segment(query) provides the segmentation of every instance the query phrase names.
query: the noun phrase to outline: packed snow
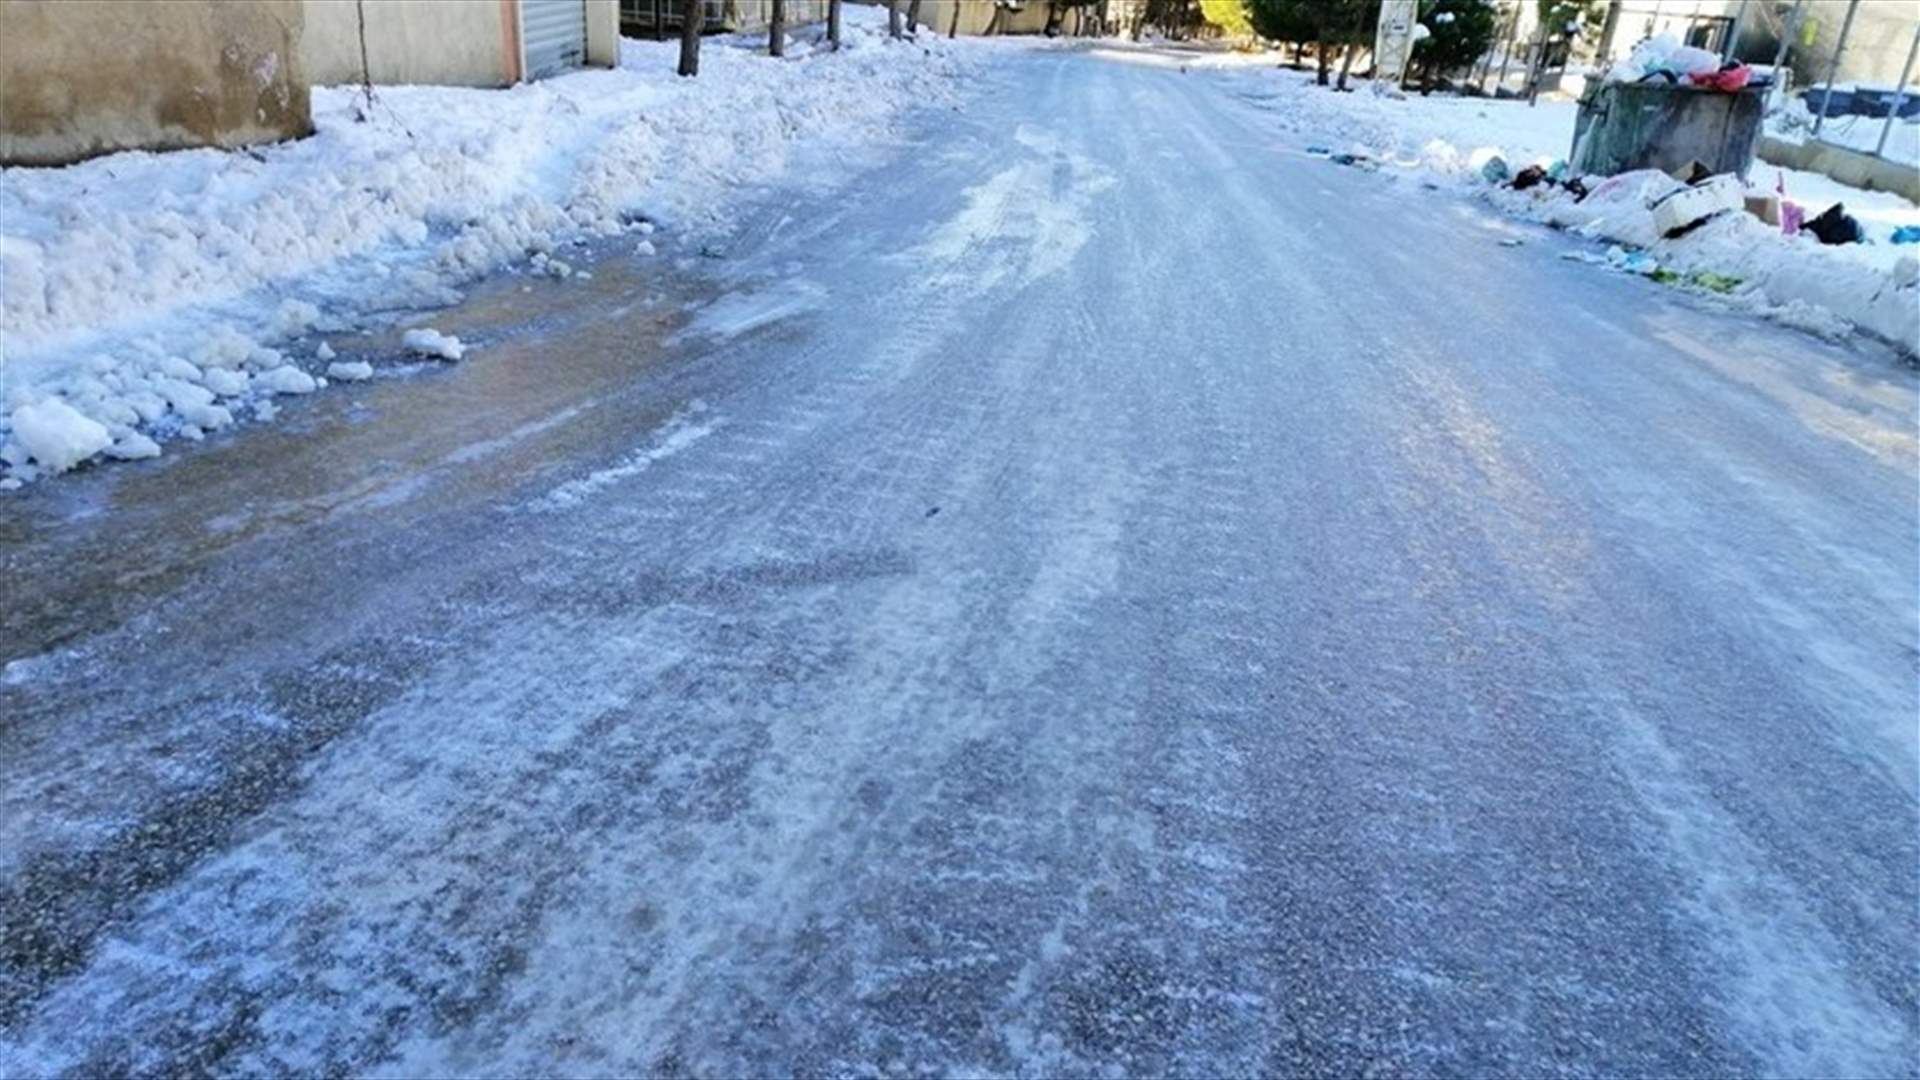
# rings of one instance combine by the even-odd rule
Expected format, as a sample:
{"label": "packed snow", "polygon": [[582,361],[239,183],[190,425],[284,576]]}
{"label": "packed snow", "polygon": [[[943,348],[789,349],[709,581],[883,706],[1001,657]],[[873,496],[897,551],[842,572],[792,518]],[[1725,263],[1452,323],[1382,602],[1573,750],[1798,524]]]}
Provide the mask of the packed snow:
{"label": "packed snow", "polygon": [[1480,192],[1508,212],[1648,252],[1663,267],[1681,276],[1706,272],[1738,280],[1732,298],[1766,315],[1838,338],[1862,329],[1911,353],[1920,347],[1920,246],[1890,242],[1895,228],[1920,224],[1920,207],[1895,194],[1850,188],[1823,175],[1755,162],[1748,178],[1752,195],[1779,194],[1804,206],[1808,220],[1836,203],[1861,222],[1867,243],[1827,246],[1810,235],[1789,236],[1743,211],[1730,212],[1679,238],[1667,239],[1656,226],[1651,204],[1680,185],[1663,174],[1633,175],[1610,188],[1612,199],[1579,199],[1560,188],[1543,184],[1520,192],[1489,181],[1481,173],[1489,158],[1500,157],[1510,171],[1564,160],[1571,149],[1577,103],[1567,99],[1543,99],[1533,106],[1517,100],[1374,92],[1367,80],[1356,80],[1357,91],[1342,94],[1314,85],[1312,73],[1276,67],[1270,55],[1262,65],[1237,56],[1210,64],[1240,97],[1271,113],[1279,126],[1296,134],[1301,146],[1354,156],[1365,165],[1401,172],[1430,187]]}
{"label": "packed snow", "polygon": [[419,328],[406,331],[401,342],[411,353],[451,361],[460,361],[464,356],[467,348],[459,338],[428,328]]}
{"label": "packed snow", "polygon": [[[675,43],[623,41],[619,69],[584,71],[499,91],[448,87],[378,87],[368,121],[354,87],[313,89],[314,137],[248,150],[113,154],[61,169],[0,169],[0,310],[6,329],[0,374],[0,476],[11,487],[124,446],[135,457],[175,436],[191,437],[274,412],[269,395],[313,391],[334,352],[324,340],[410,310],[450,304],[464,283],[507,265],[566,279],[574,269],[555,253],[570,240],[632,233],[645,252],[660,240],[653,223],[683,234],[725,227],[726,193],[744,184],[783,179],[803,147],[822,163],[891,138],[903,111],[952,97],[964,56],[943,40],[889,43],[883,13],[850,7],[840,53],[797,40],[784,61],[768,57],[747,38],[708,38],[698,79],[675,77]],[[423,351],[457,360],[461,345],[449,338]]]}

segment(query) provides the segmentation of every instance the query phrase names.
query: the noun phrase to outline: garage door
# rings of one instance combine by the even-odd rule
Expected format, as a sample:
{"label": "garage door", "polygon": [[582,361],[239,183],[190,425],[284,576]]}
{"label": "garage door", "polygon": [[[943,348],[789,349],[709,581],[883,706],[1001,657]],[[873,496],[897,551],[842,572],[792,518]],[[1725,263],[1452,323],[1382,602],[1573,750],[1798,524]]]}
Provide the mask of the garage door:
{"label": "garage door", "polygon": [[586,58],[586,21],[585,0],[520,0],[526,78],[533,79],[548,77],[583,65]]}

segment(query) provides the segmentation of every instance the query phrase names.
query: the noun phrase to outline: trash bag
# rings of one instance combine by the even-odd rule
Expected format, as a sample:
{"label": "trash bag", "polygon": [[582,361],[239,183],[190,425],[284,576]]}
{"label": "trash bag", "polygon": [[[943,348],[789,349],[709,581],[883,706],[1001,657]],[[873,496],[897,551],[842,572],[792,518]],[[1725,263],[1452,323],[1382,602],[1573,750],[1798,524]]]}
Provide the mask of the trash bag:
{"label": "trash bag", "polygon": [[1822,244],[1835,245],[1858,243],[1863,239],[1863,231],[1859,222],[1845,213],[1844,204],[1836,203],[1818,216],[1804,223],[1803,231],[1811,232]]}
{"label": "trash bag", "polygon": [[1525,190],[1542,184],[1547,178],[1547,171],[1539,165],[1530,165],[1514,176],[1510,184],[1511,188],[1515,190]]}
{"label": "trash bag", "polygon": [[1752,75],[1752,69],[1744,64],[1731,64],[1717,71],[1693,73],[1690,77],[1694,85],[1729,93],[1736,93],[1747,86]]}
{"label": "trash bag", "polygon": [[1889,240],[1895,245],[1920,244],[1920,225],[1903,225],[1894,229]]}

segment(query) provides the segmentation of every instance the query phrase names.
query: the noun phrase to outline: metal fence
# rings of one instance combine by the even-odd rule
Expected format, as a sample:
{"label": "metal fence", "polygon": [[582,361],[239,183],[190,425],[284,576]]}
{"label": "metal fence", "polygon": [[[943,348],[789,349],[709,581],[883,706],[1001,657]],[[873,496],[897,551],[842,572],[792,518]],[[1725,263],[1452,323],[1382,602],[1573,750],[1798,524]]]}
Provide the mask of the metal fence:
{"label": "metal fence", "polygon": [[[1900,76],[1892,88],[1853,85],[1843,89],[1835,83],[1856,28],[1855,23],[1862,0],[1848,0],[1839,32],[1823,57],[1818,57],[1815,69],[1823,73],[1821,81],[1810,86],[1803,99],[1813,114],[1811,138],[1885,158],[1895,125],[1920,116],[1920,95],[1911,84],[1917,55],[1920,51],[1920,18],[1916,18]],[[1805,32],[1810,0],[1796,0],[1783,34],[1776,66],[1781,69],[1791,50],[1813,46]],[[1870,149],[1853,133],[1859,119],[1882,119]]]}

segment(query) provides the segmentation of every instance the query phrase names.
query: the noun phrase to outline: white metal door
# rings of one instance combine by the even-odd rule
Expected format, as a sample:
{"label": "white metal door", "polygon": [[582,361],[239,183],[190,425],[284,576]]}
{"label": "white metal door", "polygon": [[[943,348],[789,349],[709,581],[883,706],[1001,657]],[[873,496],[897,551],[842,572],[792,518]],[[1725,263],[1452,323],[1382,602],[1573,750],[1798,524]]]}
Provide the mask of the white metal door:
{"label": "white metal door", "polygon": [[586,39],[587,29],[585,0],[520,0],[521,25],[525,77],[530,80],[548,77],[583,65],[586,58]]}

